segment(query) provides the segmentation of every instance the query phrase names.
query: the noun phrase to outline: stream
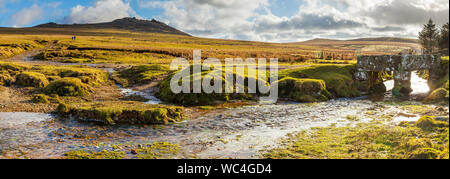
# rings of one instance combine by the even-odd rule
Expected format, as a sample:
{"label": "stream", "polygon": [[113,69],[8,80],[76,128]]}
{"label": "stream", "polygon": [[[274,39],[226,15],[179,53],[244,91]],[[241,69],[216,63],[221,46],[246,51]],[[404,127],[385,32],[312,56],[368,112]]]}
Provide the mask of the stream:
{"label": "stream", "polygon": [[[89,123],[83,123],[69,119],[57,119],[49,114],[13,112],[0,112],[0,158],[58,158],[63,156],[65,152],[73,150],[89,150],[93,151],[110,150],[117,144],[150,144],[154,142],[170,142],[181,146],[181,152],[174,158],[261,158],[261,150],[265,150],[280,146],[279,142],[289,134],[316,127],[324,127],[332,125],[341,126],[354,125],[358,123],[376,120],[388,123],[398,123],[402,121],[417,121],[421,116],[410,114],[399,106],[385,102],[373,102],[363,97],[350,99],[339,99],[317,103],[300,103],[288,102],[266,105],[247,106],[236,108],[218,109],[204,112],[190,119],[179,123],[161,126],[101,126]],[[148,93],[125,88],[119,87],[123,95],[140,95],[148,99],[147,104],[159,104],[161,101]],[[412,88],[416,91],[412,93],[428,93],[426,80],[421,79],[414,73],[412,77]],[[392,90],[393,82],[387,81],[386,86]],[[111,74],[115,69],[109,68],[103,68]],[[358,120],[349,120],[347,116],[355,116]],[[391,120],[386,120],[383,116],[390,116]],[[433,105],[425,105],[431,108],[438,108]],[[444,111],[448,114],[448,107],[444,107]],[[423,105],[419,102],[410,102],[419,105]]]}
{"label": "stream", "polygon": [[[315,127],[354,125],[361,122],[367,122],[375,120],[391,123],[398,123],[402,121],[416,121],[421,116],[415,115],[403,115],[409,113],[398,106],[361,99],[340,99],[326,102],[309,104],[291,103],[267,105],[247,106],[234,109],[227,109],[211,111],[180,123],[162,126],[100,126],[89,123],[82,123],[71,119],[59,120],[48,114],[30,113],[0,113],[0,151],[3,155],[0,158],[59,158],[66,152],[72,150],[83,150],[87,149],[92,151],[111,150],[114,144],[149,144],[155,142],[169,142],[180,145],[182,149],[180,153],[176,158],[260,158],[260,150],[270,149],[279,145],[279,141],[288,134]],[[347,119],[347,116],[357,116],[357,121]],[[384,120],[381,116],[392,116],[392,120]],[[444,110],[448,113],[448,106]],[[371,114],[367,114],[370,110]]]}

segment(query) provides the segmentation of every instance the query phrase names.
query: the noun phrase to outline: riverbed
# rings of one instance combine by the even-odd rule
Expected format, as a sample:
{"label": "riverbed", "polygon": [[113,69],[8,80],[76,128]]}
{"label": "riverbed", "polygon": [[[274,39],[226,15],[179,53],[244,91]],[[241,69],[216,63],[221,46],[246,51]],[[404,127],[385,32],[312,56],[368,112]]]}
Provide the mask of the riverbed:
{"label": "riverbed", "polygon": [[[397,104],[391,104],[384,102],[374,102],[364,99],[340,99],[326,102],[305,104],[295,103],[286,103],[280,104],[248,106],[232,109],[211,110],[198,117],[180,123],[164,126],[99,126],[95,124],[83,123],[69,119],[57,119],[49,114],[29,113],[0,113],[0,150],[2,154],[1,158],[58,158],[63,156],[65,152],[73,150],[88,150],[92,151],[111,150],[112,145],[123,144],[150,144],[154,142],[168,142],[180,145],[181,151],[175,158],[261,158],[261,151],[279,146],[279,141],[289,134],[314,127],[354,125],[361,122],[367,122],[377,120],[388,123],[398,123],[402,121],[414,121],[421,117],[403,109]],[[448,107],[443,107],[443,113],[448,115]],[[435,106],[427,106],[431,108],[439,108]],[[349,120],[349,116],[356,117]]]}

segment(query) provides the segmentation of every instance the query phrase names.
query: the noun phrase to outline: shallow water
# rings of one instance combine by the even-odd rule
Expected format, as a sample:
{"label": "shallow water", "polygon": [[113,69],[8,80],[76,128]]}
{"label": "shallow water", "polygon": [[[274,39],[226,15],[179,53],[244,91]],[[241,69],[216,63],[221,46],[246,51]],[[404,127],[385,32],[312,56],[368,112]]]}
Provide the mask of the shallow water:
{"label": "shallow water", "polygon": [[161,104],[162,102],[162,101],[153,95],[149,93],[140,91],[136,91],[132,89],[128,88],[124,88],[120,85],[116,85],[118,86],[120,90],[122,95],[125,96],[131,96],[135,95],[140,96],[148,100],[149,101],[143,102],[146,104]]}
{"label": "shallow water", "polygon": [[39,122],[54,118],[50,114],[40,113],[17,112],[0,112],[0,128],[11,127],[15,127],[29,123],[35,122]]}
{"label": "shallow water", "polygon": [[[424,79],[419,77],[417,74],[417,72],[413,72],[411,75],[411,87],[413,91],[412,91],[411,95],[424,94],[429,93],[430,89],[428,85],[428,84],[427,80]],[[390,91],[394,88],[394,80],[389,80],[383,83],[385,84],[387,90]]]}
{"label": "shallow water", "polygon": [[[209,112],[180,123],[162,126],[100,126],[89,123],[82,123],[69,119],[59,120],[53,119],[47,114],[25,113],[0,113],[3,120],[4,127],[0,127],[0,151],[5,152],[4,158],[11,157],[11,152],[26,151],[21,155],[12,158],[30,157],[35,158],[45,158],[60,157],[66,152],[72,150],[111,150],[111,146],[115,144],[146,144],[156,142],[169,142],[179,144],[183,149],[177,158],[260,158],[260,150],[268,149],[279,146],[278,142],[288,134],[306,130],[312,127],[322,127],[332,125],[342,126],[377,120],[381,120],[381,116],[391,115],[393,120],[384,122],[397,123],[403,121],[415,121],[420,116],[405,117],[399,114],[408,114],[398,106],[376,103],[362,99],[342,99],[325,102],[310,104],[297,103],[249,106],[233,109],[228,109]],[[356,116],[358,120],[354,121],[348,120],[346,116]],[[368,110],[375,114],[367,115]],[[448,112],[448,108],[444,109]]]}

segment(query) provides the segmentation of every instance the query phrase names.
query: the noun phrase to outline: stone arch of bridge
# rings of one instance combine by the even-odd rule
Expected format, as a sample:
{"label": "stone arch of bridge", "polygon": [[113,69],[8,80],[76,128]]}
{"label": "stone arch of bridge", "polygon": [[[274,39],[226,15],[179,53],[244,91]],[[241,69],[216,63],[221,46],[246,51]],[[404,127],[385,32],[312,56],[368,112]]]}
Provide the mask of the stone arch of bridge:
{"label": "stone arch of bridge", "polygon": [[[356,67],[355,80],[369,82],[366,88],[367,92],[372,93],[383,92],[383,82],[382,78],[385,73],[393,73],[394,85],[392,92],[394,96],[399,97],[409,96],[412,91],[411,86],[411,75],[413,71],[428,70],[429,74],[428,84],[430,89],[434,89],[434,83],[439,80],[440,75],[433,72],[440,70],[441,63],[441,59],[439,56],[431,55],[384,55],[380,56],[359,56]],[[384,86],[384,92],[386,90]]]}

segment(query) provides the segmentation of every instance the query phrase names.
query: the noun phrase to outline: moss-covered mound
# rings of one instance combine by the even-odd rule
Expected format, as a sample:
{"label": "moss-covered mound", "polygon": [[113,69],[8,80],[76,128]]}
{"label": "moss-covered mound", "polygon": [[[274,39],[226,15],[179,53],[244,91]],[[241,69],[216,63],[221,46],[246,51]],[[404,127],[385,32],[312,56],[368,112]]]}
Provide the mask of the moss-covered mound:
{"label": "moss-covered mound", "polygon": [[102,70],[88,67],[86,66],[60,66],[38,65],[32,66],[24,65],[13,63],[0,62],[0,71],[4,72],[8,72],[11,76],[15,76],[23,72],[31,73],[37,73],[42,74],[38,76],[46,75],[45,76],[49,81],[53,81],[60,78],[69,77],[78,78],[84,83],[95,86],[103,84],[108,82],[108,73]]}
{"label": "moss-covered mound", "polygon": [[[248,84],[250,79],[256,81],[258,84],[260,80],[264,84],[268,85],[266,79],[262,79],[255,76],[249,76],[248,69],[242,74],[235,71],[227,73],[235,80],[231,82],[231,78],[226,78],[225,75],[227,74],[224,69],[221,74],[219,71],[211,70],[203,70],[199,73],[192,74],[194,66],[193,65],[188,68],[182,70],[190,70],[190,92],[186,93],[182,92],[177,94],[173,93],[170,87],[170,82],[173,76],[177,73],[183,74],[183,71],[174,72],[169,75],[159,84],[159,91],[156,95],[157,97],[166,102],[183,105],[192,106],[210,105],[228,101],[231,100],[246,100],[251,99],[258,95],[259,96],[258,89],[249,89]],[[205,93],[203,89],[201,93],[193,93],[193,87],[194,81],[197,81],[201,84],[203,80],[210,80],[212,85],[214,84],[213,79],[221,79],[222,83],[222,91],[219,93],[214,92],[210,93]],[[233,93],[225,93],[227,87],[225,84],[227,80],[232,85],[228,86]],[[244,81],[244,85],[240,85],[235,83],[236,79],[241,79]],[[256,91],[257,93],[251,94],[247,92],[250,90]],[[181,78],[179,83],[181,86]],[[239,94],[238,91],[243,91]]]}
{"label": "moss-covered mound", "polygon": [[0,86],[8,86],[14,83],[15,79],[10,75],[8,71],[0,71]]}
{"label": "moss-covered mound", "polygon": [[63,57],[70,58],[82,58],[91,59],[95,58],[95,56],[89,53],[84,53],[80,51],[76,50],[46,50],[33,57],[40,60],[52,60],[55,58],[65,58]]}
{"label": "moss-covered mound", "polygon": [[182,107],[176,107],[161,105],[154,105],[135,102],[100,102],[98,103],[86,103],[69,105],[61,104],[62,107],[58,107],[58,113],[67,116],[71,116],[77,119],[84,121],[98,122],[109,125],[120,124],[167,124],[173,122],[178,122],[182,120]]}
{"label": "moss-covered mound", "polygon": [[48,66],[43,65],[39,66],[35,66],[31,69],[29,70],[39,72],[48,76],[48,78],[57,79],[58,77],[62,78],[69,77],[76,78],[80,79],[83,83],[96,86],[104,83],[108,81],[108,73],[102,70],[88,67],[84,66]]}
{"label": "moss-covered mound", "polygon": [[424,102],[427,103],[437,103],[444,102],[448,103],[449,97],[449,91],[447,89],[441,88],[437,88],[439,89],[434,90],[429,96],[424,99]]}
{"label": "moss-covered mound", "polygon": [[44,74],[33,72],[23,72],[16,76],[15,84],[18,86],[25,87],[32,87],[41,88],[46,86],[50,83],[49,82],[45,76]]}
{"label": "moss-covered mound", "polygon": [[22,40],[24,41],[20,42],[4,43],[0,42],[0,58],[5,58],[20,54],[32,49],[41,47],[43,46],[39,43],[41,42],[26,40]]}
{"label": "moss-covered mound", "polygon": [[359,83],[353,80],[353,72],[355,68],[355,65],[319,65],[310,67],[303,68],[283,70],[279,72],[279,78],[281,79],[285,77],[299,78],[318,79],[325,81],[327,90],[332,93],[336,97],[356,97],[361,95],[358,89]]}
{"label": "moss-covered mound", "polygon": [[45,104],[50,103],[50,97],[46,95],[42,94],[35,94],[37,95],[33,95],[33,97],[31,101],[34,103],[43,103]]}
{"label": "moss-covered mound", "polygon": [[138,65],[140,66],[135,66],[128,69],[123,70],[118,73],[118,76],[125,80],[118,80],[117,82],[121,84],[121,85],[125,87],[132,86],[138,84],[143,84],[148,83],[163,75],[168,74],[170,71],[168,67],[167,66],[159,65]]}
{"label": "moss-covered mound", "polygon": [[431,116],[422,116],[415,124],[415,125],[423,130],[430,131],[431,131],[438,128],[442,128],[449,127],[449,123],[447,122],[435,120],[435,118]]}
{"label": "moss-covered mound", "polygon": [[325,101],[333,97],[332,96],[331,93],[327,91],[325,83],[323,80],[311,79],[298,79],[290,77],[286,77],[278,81],[279,96],[301,102],[310,102]]}
{"label": "moss-covered mound", "polygon": [[91,87],[83,83],[80,79],[67,77],[68,78],[63,78],[56,80],[51,83],[46,87],[45,92],[48,94],[56,94],[60,96],[84,96],[90,94],[92,90]]}
{"label": "moss-covered mound", "polygon": [[30,67],[27,66],[14,63],[4,62],[0,61],[0,71],[7,71],[11,72],[16,71],[23,71],[30,68]]}
{"label": "moss-covered mound", "polygon": [[31,98],[31,102],[36,103],[41,103],[45,104],[52,103],[57,103],[61,102],[61,100],[59,96],[55,94],[53,94],[49,96],[48,96],[44,94],[34,94],[32,100]]}

